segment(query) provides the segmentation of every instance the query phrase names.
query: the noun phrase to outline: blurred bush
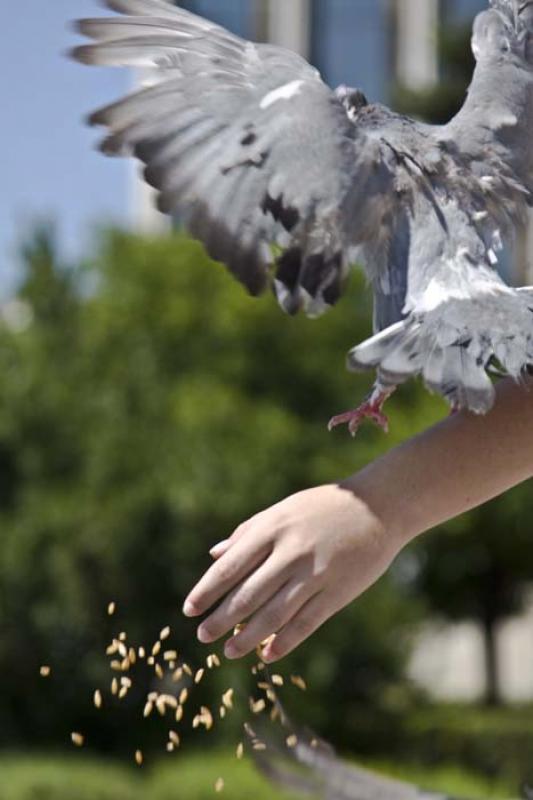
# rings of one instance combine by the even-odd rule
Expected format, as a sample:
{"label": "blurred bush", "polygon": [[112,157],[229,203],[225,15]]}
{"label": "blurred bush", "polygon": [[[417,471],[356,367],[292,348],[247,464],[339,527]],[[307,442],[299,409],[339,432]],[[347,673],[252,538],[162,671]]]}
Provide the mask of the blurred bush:
{"label": "blurred bush", "polygon": [[[50,231],[42,229],[27,243],[24,252],[24,278],[17,296],[3,311],[0,332],[0,525],[0,667],[4,682],[0,708],[0,745],[66,744],[70,730],[83,730],[92,744],[107,753],[163,746],[165,733],[152,719],[141,728],[145,740],[139,744],[139,707],[153,677],[144,673],[120,710],[102,714],[91,707],[92,690],[107,689],[111,678],[103,652],[112,635],[124,629],[136,643],[152,644],[163,625],[171,624],[178,649],[194,665],[208,653],[195,640],[195,625],[179,613],[184,596],[210,562],[207,550],[243,520],[294,491],[346,476],[390,446],[391,441],[368,425],[355,442],[343,430],[330,436],[325,427],[331,414],[352,406],[367,392],[372,376],[351,376],[343,369],[346,350],[371,331],[370,306],[360,278],[355,278],[354,294],[323,320],[287,319],[269,296],[254,303],[220,266],[209,262],[200,246],[179,235],[155,241],[113,232],[103,237],[94,257],[75,267],[60,264]],[[293,698],[297,709],[305,706],[306,721],[342,741],[350,731],[349,718],[360,707],[378,710],[398,695],[409,648],[408,624],[419,616],[420,604],[389,576],[324,628],[283,665],[305,674],[314,690],[307,698]],[[439,416],[442,407],[413,385],[404,388],[391,406],[394,443]],[[227,685],[237,684],[246,698],[251,678],[244,665],[224,665],[202,690],[202,701],[212,704]],[[37,674],[41,662],[53,665],[52,679],[44,683]],[[104,609],[111,598],[119,604],[116,618],[108,619]]]}

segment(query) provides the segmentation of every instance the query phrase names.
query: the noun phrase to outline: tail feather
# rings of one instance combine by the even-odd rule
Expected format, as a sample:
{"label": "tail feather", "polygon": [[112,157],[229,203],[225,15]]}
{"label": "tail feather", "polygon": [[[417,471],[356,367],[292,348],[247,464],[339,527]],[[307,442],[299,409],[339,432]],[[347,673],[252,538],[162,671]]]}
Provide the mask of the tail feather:
{"label": "tail feather", "polygon": [[421,375],[428,389],[445,397],[453,408],[467,408],[476,414],[486,414],[495,402],[495,388],[487,371],[494,360],[509,374],[518,381],[533,364],[533,287],[523,289],[506,291],[477,302],[450,300],[439,308],[425,314],[413,315],[383,331],[353,349],[348,355],[348,368],[354,371],[371,368],[377,368],[381,382],[387,385],[399,385],[414,375]]}

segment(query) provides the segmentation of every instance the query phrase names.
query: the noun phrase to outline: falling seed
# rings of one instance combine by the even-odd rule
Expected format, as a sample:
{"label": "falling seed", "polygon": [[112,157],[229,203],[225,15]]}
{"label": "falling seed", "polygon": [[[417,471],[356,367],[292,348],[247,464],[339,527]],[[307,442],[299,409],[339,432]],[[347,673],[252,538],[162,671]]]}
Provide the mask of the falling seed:
{"label": "falling seed", "polygon": [[135,649],[131,646],[128,652],[128,658],[131,664],[135,664],[137,660],[137,655]]}
{"label": "falling seed", "polygon": [[311,747],[314,748],[318,747],[318,740],[315,738],[313,738],[310,743]]}
{"label": "falling seed", "polygon": [[266,707],[265,699],[261,699],[255,702],[251,698],[250,703],[250,707],[251,711],[255,714],[261,713]]}
{"label": "falling seed", "polygon": [[51,667],[46,665],[44,665],[40,667],[40,673],[41,677],[46,678],[50,677],[51,671]]}
{"label": "falling seed", "polygon": [[234,692],[233,688],[229,688],[222,696],[222,701],[224,706],[229,709],[233,709],[233,698]]}
{"label": "falling seed", "polygon": [[209,654],[206,660],[207,666],[210,670],[211,669],[215,667],[220,667],[220,661],[217,655],[215,654]]}
{"label": "falling seed", "polygon": [[157,700],[159,696],[159,693],[155,691],[151,691],[147,696],[147,699],[153,703],[155,703]]}
{"label": "falling seed", "polygon": [[169,670],[173,671],[176,667],[176,662],[172,660],[168,662],[168,666]]}
{"label": "falling seed", "polygon": [[165,703],[163,697],[159,697],[156,701],[156,707],[160,715],[163,717],[166,715],[167,708]]}
{"label": "falling seed", "polygon": [[266,693],[267,699],[272,703],[276,703],[277,699],[277,695],[276,694],[273,690],[267,688]]}
{"label": "falling seed", "polygon": [[144,647],[142,646],[141,645],[138,649],[138,656],[140,659],[144,659],[146,656],[146,652]]}
{"label": "falling seed", "polygon": [[244,746],[242,742],[240,742],[237,747],[236,751],[236,755],[237,759],[241,759],[243,758],[244,750]]}
{"label": "falling seed", "polygon": [[280,714],[279,710],[277,706],[276,706],[271,709],[270,715],[270,719],[273,723],[274,722],[279,718]]}
{"label": "falling seed", "polygon": [[233,636],[236,636],[243,631],[246,626],[246,623],[238,623],[234,628],[233,632]]}
{"label": "falling seed", "polygon": [[182,705],[187,701],[188,697],[188,690],[189,689],[185,688],[180,692],[179,699],[179,704]]}
{"label": "falling seed", "polygon": [[95,690],[93,698],[94,704],[97,709],[100,709],[102,706],[102,701],[103,703],[102,696],[100,690]]}
{"label": "falling seed", "polygon": [[259,751],[259,750],[263,751],[266,750],[266,746],[263,742],[257,741],[253,743],[253,749]]}
{"label": "falling seed", "polygon": [[119,695],[118,695],[120,700],[124,699],[127,696],[128,692],[128,688],[126,687],[122,687],[120,690]]}
{"label": "falling seed", "polygon": [[202,668],[196,672],[194,679],[195,684],[199,684],[203,677],[205,670]]}
{"label": "falling seed", "polygon": [[132,687],[132,681],[129,677],[124,676],[120,678],[120,681],[121,685],[127,687],[128,689]]}
{"label": "falling seed", "polygon": [[156,663],[154,668],[156,674],[159,679],[163,679],[164,675],[164,672],[160,664]]}
{"label": "falling seed", "polygon": [[174,752],[175,747],[173,743],[172,742],[168,742],[166,746],[166,748],[167,752],[171,753]]}
{"label": "falling seed", "polygon": [[115,677],[112,681],[111,686],[111,691],[113,695],[117,695],[118,691],[118,682],[116,678]]}
{"label": "falling seed", "polygon": [[119,640],[120,642],[124,642],[127,640],[127,636],[126,632],[121,632],[119,635]]}
{"label": "falling seed", "polygon": [[116,608],[116,603],[114,602],[110,602],[107,608],[107,612],[109,616],[113,616],[115,614]]}
{"label": "falling seed", "polygon": [[161,651],[162,646],[161,641],[157,641],[153,646],[151,652],[152,656],[157,656]]}
{"label": "falling seed", "polygon": [[178,669],[176,669],[172,677],[172,681],[176,683],[180,681],[182,678],[183,674],[183,670],[180,666]]}
{"label": "falling seed", "polygon": [[191,677],[192,677],[193,673],[191,668],[188,664],[184,662],[182,666],[182,668],[185,673]]}
{"label": "falling seed", "polygon": [[119,640],[117,647],[118,652],[122,659],[126,658],[128,655],[128,649],[124,643],[120,641]]}
{"label": "falling seed", "polygon": [[220,706],[219,713],[220,718],[223,719],[225,718],[226,714],[226,707],[224,706]]}
{"label": "falling seed", "polygon": [[122,662],[115,660],[113,660],[110,665],[110,668],[114,671],[122,671]]}
{"label": "falling seed", "polygon": [[293,734],[293,735],[288,736],[286,740],[286,743],[289,748],[293,748],[297,745],[298,741],[297,736]]}
{"label": "falling seed", "polygon": [[173,731],[175,730],[170,730],[169,733],[169,738],[172,743],[174,743],[174,745],[178,747],[180,744],[180,738],[177,732]]}
{"label": "falling seed", "polygon": [[169,638],[171,631],[170,627],[168,626],[164,628],[163,629],[160,634],[160,640],[163,641]]}
{"label": "falling seed", "polygon": [[257,685],[258,688],[266,691],[270,689],[270,684],[266,682],[258,682]]}
{"label": "falling seed", "polygon": [[149,700],[145,705],[143,713],[144,718],[148,718],[152,712],[153,710],[153,703]]}
{"label": "falling seed", "polygon": [[75,732],[74,732],[72,733],[71,734],[71,739],[74,745],[78,747],[82,747],[84,744],[85,739],[83,735],[79,733]]}
{"label": "falling seed", "polygon": [[153,666],[155,663],[155,659],[153,656],[149,656],[147,660],[147,664],[150,666]]}
{"label": "falling seed", "polygon": [[119,643],[115,640],[114,640],[111,645],[108,646],[106,650],[106,655],[110,656],[115,654],[118,650],[118,647]]}
{"label": "falling seed", "polygon": [[284,680],[282,676],[277,674],[273,674],[271,679],[273,684],[279,686],[283,686],[284,684]]}
{"label": "falling seed", "polygon": [[292,683],[303,691],[307,690],[307,686],[305,681],[301,676],[291,675],[290,678]]}
{"label": "falling seed", "polygon": [[138,766],[142,766],[144,759],[143,754],[141,750],[137,750],[135,754],[135,760]]}
{"label": "falling seed", "polygon": [[182,720],[184,711],[183,706],[179,705],[178,706],[175,715],[176,722],[180,722]]}
{"label": "falling seed", "polygon": [[244,729],[249,737],[254,738],[256,734],[251,726],[247,721],[243,725]]}
{"label": "falling seed", "polygon": [[163,657],[165,661],[176,661],[178,657],[178,655],[177,651],[173,650],[169,650],[164,653]]}
{"label": "falling seed", "polygon": [[225,783],[224,785],[224,780],[221,776],[216,780],[215,785],[215,790],[217,793],[221,793],[224,789]]}

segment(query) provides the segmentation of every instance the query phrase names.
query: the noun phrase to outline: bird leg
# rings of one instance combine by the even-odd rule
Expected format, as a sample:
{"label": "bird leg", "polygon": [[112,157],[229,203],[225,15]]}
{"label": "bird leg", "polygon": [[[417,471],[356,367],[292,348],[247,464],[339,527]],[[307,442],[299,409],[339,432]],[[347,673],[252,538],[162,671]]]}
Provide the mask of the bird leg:
{"label": "bird leg", "polygon": [[394,392],[396,388],[384,388],[378,382],[361,406],[356,409],[334,417],[330,421],[328,425],[328,430],[331,431],[339,425],[348,424],[350,434],[355,437],[362,422],[366,419],[370,419],[386,433],[389,431],[389,422],[387,417],[383,412],[383,407],[385,403]]}

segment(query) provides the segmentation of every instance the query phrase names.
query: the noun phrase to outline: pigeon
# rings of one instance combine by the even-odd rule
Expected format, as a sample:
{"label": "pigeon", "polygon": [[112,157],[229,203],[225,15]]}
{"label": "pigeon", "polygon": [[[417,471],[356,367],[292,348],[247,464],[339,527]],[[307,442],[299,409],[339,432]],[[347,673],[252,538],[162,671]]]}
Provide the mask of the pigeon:
{"label": "pigeon", "polygon": [[491,0],[474,21],[472,45],[477,64],[465,103],[457,115],[443,127],[426,124],[369,101],[360,88],[326,86],[318,71],[297,53],[269,44],[255,44],[164,0],[103,0],[116,15],[78,21],[77,30],[91,41],[71,51],[77,61],[92,65],[146,68],[150,73],[149,85],[91,114],[89,123],[107,128],[100,150],[111,156],[133,156],[143,162],[145,180],[157,190],[158,209],[180,220],[188,231],[255,296],[271,288],[281,308],[291,316],[301,311],[313,319],[334,306],[345,292],[352,266],[362,264],[374,294],[373,329],[369,338],[349,351],[347,362],[350,371],[375,370],[376,380],[369,395],[357,409],[332,418],[329,429],[346,423],[353,436],[366,417],[388,430],[383,404],[406,380],[420,375],[427,389],[444,397],[454,411],[488,414],[495,402],[494,371],[524,382],[533,362],[533,287],[511,288],[497,269],[533,201],[533,0]]}

